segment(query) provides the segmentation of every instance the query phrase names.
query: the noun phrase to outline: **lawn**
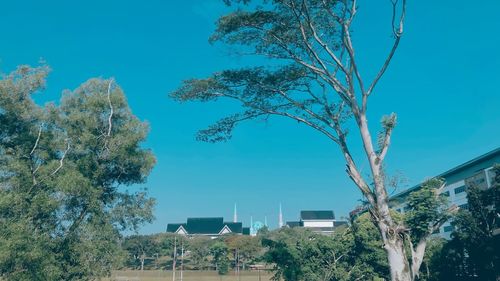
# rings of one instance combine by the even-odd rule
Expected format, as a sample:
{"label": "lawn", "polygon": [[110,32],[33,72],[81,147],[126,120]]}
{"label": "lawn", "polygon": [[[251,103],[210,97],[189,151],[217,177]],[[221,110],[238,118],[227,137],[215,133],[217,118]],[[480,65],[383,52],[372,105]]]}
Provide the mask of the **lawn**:
{"label": "lawn", "polygon": [[[220,276],[214,271],[184,271],[182,281],[270,281],[271,276],[268,272],[262,271],[260,273],[257,271],[241,271],[239,278],[234,272],[230,272],[226,275]],[[126,271],[114,271],[111,278],[106,280],[108,281],[166,281],[173,280],[172,271],[147,270],[143,271],[135,271],[130,270]],[[176,281],[181,281],[179,270],[176,274]]]}

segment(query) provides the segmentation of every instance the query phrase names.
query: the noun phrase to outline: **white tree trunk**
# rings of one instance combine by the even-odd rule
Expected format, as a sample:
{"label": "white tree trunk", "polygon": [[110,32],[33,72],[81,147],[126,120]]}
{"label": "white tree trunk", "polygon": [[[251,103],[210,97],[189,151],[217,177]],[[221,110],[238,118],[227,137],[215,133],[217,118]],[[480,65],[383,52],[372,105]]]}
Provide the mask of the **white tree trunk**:
{"label": "white tree trunk", "polygon": [[385,249],[388,255],[388,259],[392,281],[411,281],[413,280],[409,265],[405,253],[402,239],[396,239],[398,240],[387,242],[385,245]]}
{"label": "white tree trunk", "polygon": [[411,267],[412,271],[412,276],[414,280],[418,278],[419,276],[419,272],[424,256],[426,248],[427,241],[425,237],[417,244],[416,248],[412,249],[412,263]]}

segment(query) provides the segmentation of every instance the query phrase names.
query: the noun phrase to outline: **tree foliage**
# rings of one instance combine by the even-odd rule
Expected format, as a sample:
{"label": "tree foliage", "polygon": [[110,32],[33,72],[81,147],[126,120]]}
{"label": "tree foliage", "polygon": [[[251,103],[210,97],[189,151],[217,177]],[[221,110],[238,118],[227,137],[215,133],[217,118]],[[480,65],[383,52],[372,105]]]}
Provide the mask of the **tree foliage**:
{"label": "tree foliage", "polygon": [[121,230],[136,230],[140,224],[152,219],[151,209],[154,203],[144,191],[132,193],[125,191],[121,187],[144,182],[155,162],[152,152],[141,147],[148,130],[147,126],[135,117],[128,106],[123,93],[113,80],[91,79],[73,91],[66,91],[59,104],[37,105],[31,96],[43,90],[48,70],[45,66],[34,68],[22,66],[0,80],[0,223],[0,276],[7,280],[90,280],[109,273],[112,266],[118,262],[118,241]]}
{"label": "tree foliage", "polygon": [[246,265],[257,260],[257,258],[261,255],[263,250],[261,244],[260,237],[255,237],[244,235],[234,235],[226,237],[224,241],[227,245],[228,249],[234,253],[235,266],[241,266],[244,271],[246,269]]}
{"label": "tree foliage", "polygon": [[227,245],[222,241],[216,241],[216,242],[212,244],[209,250],[214,262],[217,271],[220,275],[224,275],[228,273],[229,267],[230,266],[229,261],[228,255],[229,253]]}
{"label": "tree foliage", "polygon": [[455,229],[452,235],[451,241],[445,245],[440,257],[442,261],[449,261],[442,263],[438,268],[440,279],[459,280],[497,280],[500,275],[500,236],[495,232],[499,232],[500,226],[499,218],[500,202],[500,166],[496,165],[493,170],[494,174],[494,180],[491,188],[483,190],[473,186],[467,189],[468,209],[464,209],[460,210],[453,223]]}
{"label": "tree foliage", "polygon": [[262,243],[268,249],[264,256],[264,260],[274,266],[273,270],[274,274],[273,280],[298,281],[315,281],[380,280],[388,277],[389,273],[386,254],[382,247],[383,243],[377,229],[370,220],[369,214],[365,214],[352,221],[351,225],[343,229],[339,229],[331,236],[314,233],[304,228],[286,228],[272,232],[269,237],[263,239]]}
{"label": "tree foliage", "polygon": [[194,237],[189,240],[188,248],[190,252],[190,257],[189,257],[191,265],[194,269],[203,270],[209,269],[211,265],[210,260],[210,247],[212,243],[211,239],[207,237]]}
{"label": "tree foliage", "polygon": [[128,257],[125,264],[130,268],[144,270],[145,260],[152,257],[159,252],[160,246],[159,241],[155,241],[152,236],[136,235],[132,235],[132,236],[125,238],[122,244],[122,248],[128,253]]}
{"label": "tree foliage", "polygon": [[435,178],[426,181],[422,184],[421,188],[415,191],[411,192],[406,200],[408,211],[405,215],[405,220],[406,224],[411,230],[412,243],[417,243],[423,239],[427,239],[429,235],[438,229],[445,222],[450,219],[457,209],[457,206],[449,206],[446,196],[441,193],[445,185],[444,180]]}

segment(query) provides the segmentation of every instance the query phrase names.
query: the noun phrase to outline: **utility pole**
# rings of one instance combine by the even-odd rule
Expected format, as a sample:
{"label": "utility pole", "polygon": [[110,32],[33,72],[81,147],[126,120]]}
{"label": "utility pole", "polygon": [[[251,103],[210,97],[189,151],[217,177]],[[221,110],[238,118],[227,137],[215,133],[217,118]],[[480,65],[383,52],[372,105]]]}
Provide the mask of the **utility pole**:
{"label": "utility pole", "polygon": [[173,257],[172,270],[173,272],[172,281],[176,281],[176,265],[177,249],[177,237],[175,237],[174,240],[174,252]]}
{"label": "utility pole", "polygon": [[184,240],[182,240],[181,243],[181,265],[180,280],[183,281],[183,273],[184,257]]}
{"label": "utility pole", "polygon": [[237,267],[237,271],[238,281],[241,281],[240,276],[240,262],[239,249],[236,249],[236,253]]}

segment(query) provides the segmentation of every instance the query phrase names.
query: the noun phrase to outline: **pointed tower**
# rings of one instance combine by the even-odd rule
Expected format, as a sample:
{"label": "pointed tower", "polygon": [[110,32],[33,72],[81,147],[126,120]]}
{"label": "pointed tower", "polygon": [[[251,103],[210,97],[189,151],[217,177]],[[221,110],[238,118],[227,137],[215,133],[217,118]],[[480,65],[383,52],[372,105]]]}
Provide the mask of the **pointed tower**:
{"label": "pointed tower", "polygon": [[234,207],[233,222],[236,223],[238,218],[237,217],[237,206],[235,202]]}
{"label": "pointed tower", "polygon": [[279,220],[278,224],[279,228],[282,228],[284,226],[283,222],[282,207],[281,203],[280,202],[279,209]]}
{"label": "pointed tower", "polygon": [[250,234],[251,236],[255,236],[256,232],[256,231],[253,224],[253,216],[250,216]]}
{"label": "pointed tower", "polygon": [[267,216],[265,216],[264,221],[264,226],[267,227],[268,227],[267,218]]}

